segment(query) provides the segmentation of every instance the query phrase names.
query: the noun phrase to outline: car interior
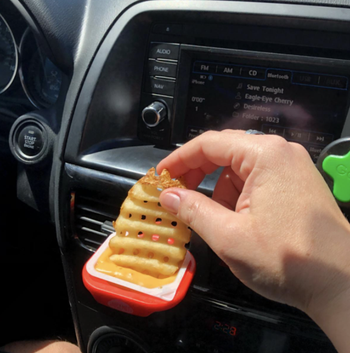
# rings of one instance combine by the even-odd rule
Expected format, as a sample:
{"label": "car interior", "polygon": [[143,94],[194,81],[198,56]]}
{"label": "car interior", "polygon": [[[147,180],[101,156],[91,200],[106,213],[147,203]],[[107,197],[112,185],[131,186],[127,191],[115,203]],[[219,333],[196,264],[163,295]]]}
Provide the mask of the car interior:
{"label": "car interior", "polygon": [[[338,145],[350,135],[349,90],[350,66],[350,3],[346,0],[185,1],[167,0],[59,0],[0,0],[0,163],[1,197],[4,202],[0,216],[1,306],[2,329],[0,337],[0,346],[15,340],[42,339],[59,339],[77,343],[83,353],[134,352],[235,352],[278,353],[335,352],[333,345],[321,330],[307,315],[295,308],[266,299],[244,286],[195,232],[187,246],[196,261],[196,270],[181,298],[167,307],[138,299],[131,302],[113,294],[117,285],[106,286],[99,280],[92,280],[86,272],[86,264],[114,230],[113,223],[130,188],[153,167],[178,147],[207,130],[251,129],[282,136],[305,147],[317,167],[331,149],[349,150],[349,143]],[[210,197],[219,175],[219,170],[205,177],[198,190]],[[144,308],[140,312],[134,308],[136,302]],[[346,206],[338,202],[346,216]]]}

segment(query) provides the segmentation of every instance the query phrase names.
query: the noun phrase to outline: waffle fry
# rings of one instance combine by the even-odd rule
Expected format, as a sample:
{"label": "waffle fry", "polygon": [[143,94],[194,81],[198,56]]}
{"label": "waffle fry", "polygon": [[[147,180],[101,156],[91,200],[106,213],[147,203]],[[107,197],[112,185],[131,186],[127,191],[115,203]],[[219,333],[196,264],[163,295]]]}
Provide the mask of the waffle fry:
{"label": "waffle fry", "polygon": [[185,184],[183,179],[172,180],[168,171],[164,170],[160,176],[155,176],[155,169],[151,168],[146,175],[137,182],[130,190],[121,208],[119,217],[113,224],[116,234],[110,241],[109,245],[113,252],[110,258],[112,262],[119,266],[133,269],[141,273],[147,274],[157,278],[162,278],[173,275],[177,272],[183,261],[186,254],[185,244],[190,241],[191,230],[187,226],[174,216],[166,212],[161,206],[159,202],[159,197],[162,190],[171,187],[176,187],[185,188]]}

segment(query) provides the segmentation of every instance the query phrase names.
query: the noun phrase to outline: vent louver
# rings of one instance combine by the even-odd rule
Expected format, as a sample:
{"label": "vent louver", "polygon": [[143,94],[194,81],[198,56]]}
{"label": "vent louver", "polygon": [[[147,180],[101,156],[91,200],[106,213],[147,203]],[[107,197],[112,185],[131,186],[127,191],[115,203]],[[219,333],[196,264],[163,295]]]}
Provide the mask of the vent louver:
{"label": "vent louver", "polygon": [[76,236],[84,246],[91,250],[95,251],[114,230],[112,223],[118,216],[122,200],[108,197],[107,195],[99,193],[83,191],[78,191],[72,195],[72,205],[74,213],[74,225]]}

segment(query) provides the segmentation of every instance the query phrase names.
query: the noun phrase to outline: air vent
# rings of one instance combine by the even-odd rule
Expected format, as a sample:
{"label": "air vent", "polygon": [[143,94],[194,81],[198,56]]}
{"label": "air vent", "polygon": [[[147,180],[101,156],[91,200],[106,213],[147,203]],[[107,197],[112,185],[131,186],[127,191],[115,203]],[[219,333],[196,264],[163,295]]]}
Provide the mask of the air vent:
{"label": "air vent", "polygon": [[121,204],[123,200],[112,198],[104,194],[84,191],[77,192],[72,194],[72,205],[74,213],[73,217],[76,236],[84,246],[94,251],[102,244],[109,234],[111,234],[114,230],[112,223],[118,216]]}

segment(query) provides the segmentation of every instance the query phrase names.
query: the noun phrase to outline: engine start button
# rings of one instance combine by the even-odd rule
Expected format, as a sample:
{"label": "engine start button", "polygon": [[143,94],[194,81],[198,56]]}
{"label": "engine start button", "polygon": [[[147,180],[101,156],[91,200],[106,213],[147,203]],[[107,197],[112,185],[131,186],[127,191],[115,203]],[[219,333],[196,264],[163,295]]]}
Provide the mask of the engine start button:
{"label": "engine start button", "polygon": [[38,126],[32,125],[25,125],[19,132],[17,136],[17,147],[21,153],[25,156],[32,157],[36,156],[42,151],[44,143],[43,140],[43,132]]}
{"label": "engine start button", "polygon": [[31,165],[42,163],[47,159],[52,150],[53,133],[52,131],[43,118],[29,115],[23,115],[15,121],[11,128],[9,136],[9,147],[14,157],[20,162],[24,164]]}

